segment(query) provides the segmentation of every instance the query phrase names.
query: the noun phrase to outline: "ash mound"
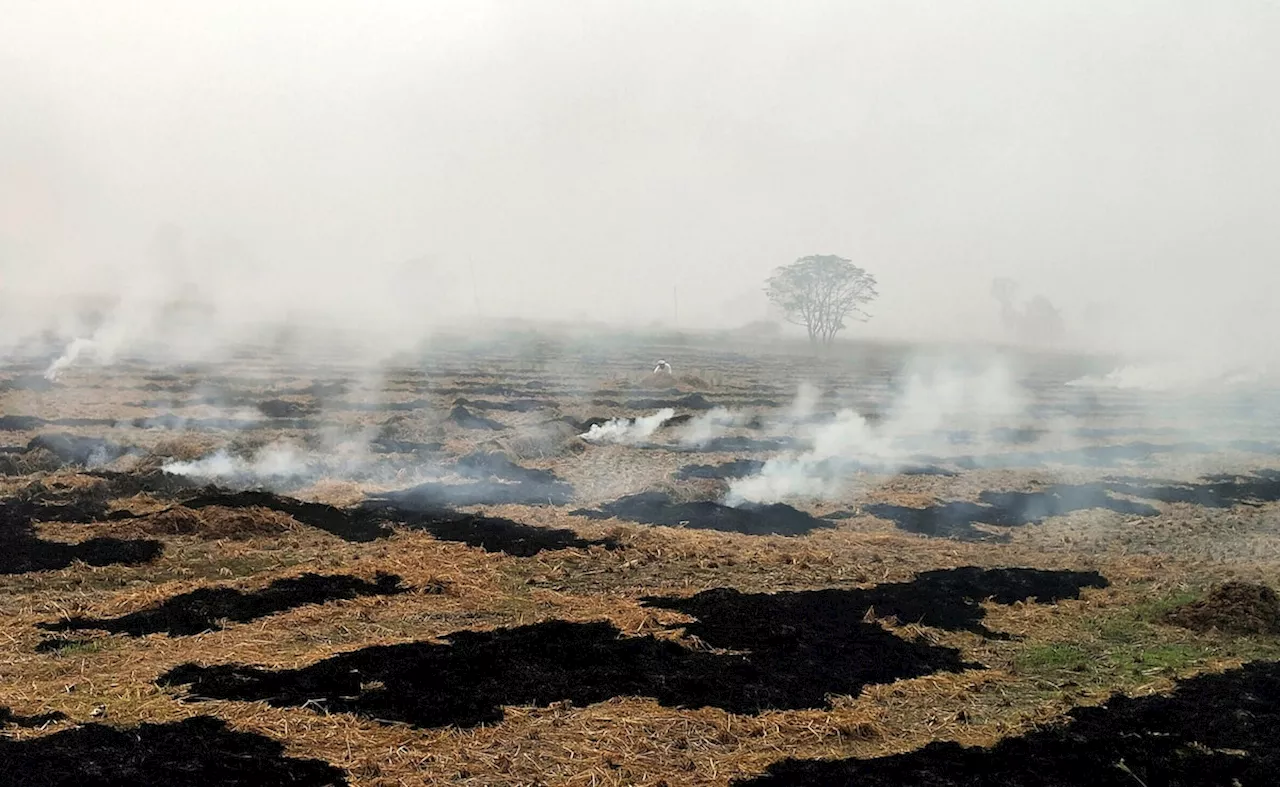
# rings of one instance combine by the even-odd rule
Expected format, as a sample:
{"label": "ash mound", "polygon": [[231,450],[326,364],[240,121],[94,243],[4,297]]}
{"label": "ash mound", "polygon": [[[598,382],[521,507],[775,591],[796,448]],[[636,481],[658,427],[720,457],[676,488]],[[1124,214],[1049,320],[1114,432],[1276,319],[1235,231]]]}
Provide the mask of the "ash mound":
{"label": "ash mound", "polygon": [[1262,584],[1241,582],[1227,582],[1213,588],[1204,599],[1183,605],[1169,612],[1165,617],[1166,622],[1195,631],[1204,632],[1216,630],[1223,633],[1238,635],[1280,635],[1280,596],[1270,587]]}

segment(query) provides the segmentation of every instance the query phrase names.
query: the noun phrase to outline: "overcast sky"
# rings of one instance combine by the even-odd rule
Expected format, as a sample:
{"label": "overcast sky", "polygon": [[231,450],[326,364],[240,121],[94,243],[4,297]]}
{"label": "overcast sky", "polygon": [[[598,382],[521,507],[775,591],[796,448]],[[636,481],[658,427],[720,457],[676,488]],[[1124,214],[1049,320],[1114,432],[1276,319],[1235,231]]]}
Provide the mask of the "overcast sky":
{"label": "overcast sky", "polygon": [[1060,306],[1072,331],[1112,341],[1195,336],[1207,347],[1275,328],[1280,160],[1280,5],[1263,1],[888,1],[402,2],[0,1],[0,271],[5,302],[68,289],[144,287],[158,263],[149,249],[165,221],[183,230],[189,276],[222,298],[293,309],[289,296],[356,321],[426,310],[474,311],[473,281],[486,314],[670,322],[677,288],[682,325],[732,325],[765,316],[761,283],[773,267],[815,252],[849,257],[879,277],[883,296],[862,332],[880,336],[993,336],[1001,323],[990,280],[1006,275]]}

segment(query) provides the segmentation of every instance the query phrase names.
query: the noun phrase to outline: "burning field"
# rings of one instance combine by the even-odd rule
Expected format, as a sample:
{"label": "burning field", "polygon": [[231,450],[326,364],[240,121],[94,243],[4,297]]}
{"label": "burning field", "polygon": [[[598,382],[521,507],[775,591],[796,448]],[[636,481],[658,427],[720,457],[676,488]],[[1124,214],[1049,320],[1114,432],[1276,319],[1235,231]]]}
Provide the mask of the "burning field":
{"label": "burning field", "polygon": [[[867,345],[821,361],[682,345],[600,349],[566,343],[537,356],[509,347],[447,347],[379,371],[295,363],[258,351],[224,363],[178,367],[135,360],[101,368],[73,366],[46,380],[47,359],[10,365],[0,376],[0,784],[596,785],[1265,785],[1279,766],[1280,600],[1280,433],[1262,387],[1160,392],[1112,385],[1094,360],[983,354],[942,363],[913,348]],[[674,373],[649,373],[654,358],[673,359]]]}

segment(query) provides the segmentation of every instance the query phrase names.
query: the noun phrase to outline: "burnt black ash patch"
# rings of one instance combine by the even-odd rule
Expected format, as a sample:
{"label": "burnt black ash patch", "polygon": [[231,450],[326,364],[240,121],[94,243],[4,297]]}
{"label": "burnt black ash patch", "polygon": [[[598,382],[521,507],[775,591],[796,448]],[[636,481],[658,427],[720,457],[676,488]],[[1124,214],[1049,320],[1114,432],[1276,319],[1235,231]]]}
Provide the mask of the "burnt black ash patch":
{"label": "burnt black ash patch", "polygon": [[617,546],[615,539],[586,540],[569,529],[532,526],[499,517],[467,514],[428,507],[418,510],[371,499],[365,508],[381,521],[406,528],[428,532],[436,539],[461,543],[489,552],[502,553],[515,557],[531,557],[541,552],[570,548],[583,549],[599,545],[611,550]]}
{"label": "burnt black ash patch", "polygon": [[567,505],[573,498],[574,488],[550,471],[523,467],[501,453],[479,451],[459,458],[452,467],[455,473],[468,481],[459,483],[427,482],[408,489],[385,493],[374,498],[411,510],[428,510],[479,505]]}
{"label": "burnt black ash patch", "polygon": [[45,785],[108,784],[114,787],[146,787],[161,784],[171,787],[272,787],[286,783],[298,787],[337,787],[348,784],[342,771],[322,761],[285,757],[283,744],[265,736],[228,729],[225,722],[205,715],[177,722],[121,728],[94,723],[26,740],[0,739],[0,784],[39,787]]}
{"label": "burnt black ash patch", "polygon": [[43,427],[48,423],[45,419],[33,416],[15,415],[2,415],[0,418],[0,431],[34,431]]}
{"label": "burnt black ash patch", "polygon": [[958,477],[960,473],[934,464],[928,464],[926,465],[910,465],[895,469],[896,474],[904,475],[950,477]]}
{"label": "burnt black ash patch", "polygon": [[[263,425],[257,421],[231,418],[190,418],[169,413],[160,414],[136,418],[131,423],[133,427],[141,429],[155,429],[173,431],[187,430],[206,431],[248,431]],[[314,427],[314,422],[302,420],[276,420],[269,424],[272,429],[301,429]]]}
{"label": "burnt black ash patch", "polygon": [[49,392],[60,386],[56,383],[42,375],[30,374],[21,374],[0,381],[0,392],[19,391],[42,392]]}
{"label": "burnt black ash patch", "polygon": [[100,486],[57,487],[39,480],[20,490],[13,498],[4,503],[7,518],[37,522],[88,523],[103,521],[109,518],[109,496],[106,490]]}
{"label": "burnt black ash patch", "polygon": [[995,442],[1003,444],[1027,444],[1034,443],[1047,433],[1047,430],[1030,427],[997,427],[988,433],[989,438]]}
{"label": "burnt black ash patch", "polygon": [[489,400],[473,400],[463,397],[459,397],[453,402],[454,406],[459,406],[481,411],[496,411],[522,413],[534,412],[541,410],[553,410],[558,408],[558,404],[554,400],[524,398],[499,401]]}
{"label": "burnt black ash patch", "polygon": [[[831,627],[847,627],[872,612],[878,617],[893,617],[903,624],[920,624],[952,631],[969,631],[992,639],[1006,636],[986,628],[982,622],[986,612],[980,603],[987,600],[1004,605],[1025,601],[1048,603],[1079,598],[1083,589],[1108,587],[1108,581],[1100,573],[1020,568],[996,568],[962,567],[922,572],[910,581],[880,584],[866,589],[844,589],[748,594],[729,589],[712,589],[687,598],[651,597],[642,600],[648,606],[670,609],[699,619],[699,623],[690,625],[687,630],[717,648],[757,651],[769,645],[781,626],[789,637],[800,637],[800,641],[823,639]],[[824,627],[822,631],[808,631],[812,627]]]}
{"label": "burnt black ash patch", "polygon": [[582,434],[587,433],[595,426],[602,425],[616,419],[606,416],[592,416],[580,421],[567,416],[563,416],[555,420],[564,422],[573,428],[577,434]]}
{"label": "burnt black ash patch", "polygon": [[57,712],[23,716],[13,713],[10,708],[0,705],[0,728],[9,726],[32,729],[40,728],[66,719],[65,713]]}
{"label": "burnt black ash patch", "polygon": [[497,421],[476,415],[462,405],[456,405],[450,412],[447,420],[461,428],[471,430],[478,430],[499,431],[505,429],[504,425]]}
{"label": "burnt black ash patch", "polygon": [[1107,483],[1107,489],[1117,493],[1167,503],[1188,503],[1213,508],[1228,508],[1238,505],[1259,505],[1280,500],[1280,470],[1259,470],[1249,474],[1208,476],[1195,483],[1166,482],[1160,483],[1126,479],[1114,480]]}
{"label": "burnt black ash patch", "polygon": [[1280,727],[1280,663],[1256,662],[1220,674],[1202,675],[1180,682],[1170,694],[1132,698],[1118,695],[1102,706],[1075,709],[1062,721],[1018,737],[1005,738],[989,748],[967,747],[951,742],[935,742],[908,753],[873,759],[817,760],[785,760],[771,766],[763,777],[735,782],[738,787],[896,787],[907,785],[946,787],[1132,787],[1136,785],[1177,785],[1184,787],[1253,786],[1273,783],[1280,761],[1276,730]]}
{"label": "burnt black ash patch", "polygon": [[64,463],[92,467],[107,464],[129,453],[131,449],[101,438],[82,437],[63,433],[37,435],[27,445],[27,451],[44,450],[50,452]]}
{"label": "burnt black ash patch", "polygon": [[1079,485],[1058,485],[1034,492],[983,491],[979,496],[979,502],[953,501],[922,508],[885,504],[870,504],[862,507],[865,513],[892,521],[902,530],[930,536],[969,540],[999,541],[1007,539],[1007,534],[987,532],[975,526],[979,524],[1007,528],[1037,524],[1048,518],[1088,509],[1104,509],[1135,516],[1151,516],[1160,513],[1154,506],[1111,496],[1106,484],[1083,484]]}
{"label": "burnt black ash patch", "polygon": [[774,452],[799,448],[803,444],[794,438],[787,437],[765,438],[758,438],[746,436],[719,436],[694,445],[682,446],[663,446],[669,450],[691,453],[757,453]]}
{"label": "burnt black ash patch", "polygon": [[645,696],[671,707],[720,707],[741,714],[777,708],[825,707],[827,693],[858,693],[865,685],[968,667],[952,649],[902,640],[877,625],[855,622],[841,632],[841,648],[814,648],[807,642],[783,661],[770,660],[772,654],[726,655],[690,649],[671,641],[650,636],[626,637],[609,622],[578,623],[551,621],[489,632],[462,631],[445,638],[447,644],[419,643],[371,647],[340,655],[297,670],[272,671],[240,666],[180,666],[159,679],[162,685],[191,684],[191,698],[262,701],[278,706],[303,706],[426,727],[474,725],[501,722],[506,705],[546,705],[563,699],[582,706],[622,696]]}
{"label": "burnt black ash patch", "polygon": [[320,575],[308,573],[295,578],[278,579],[263,589],[248,591],[224,587],[199,589],[172,597],[157,605],[115,618],[100,619],[75,617],[53,623],[38,624],[41,629],[62,632],[68,631],[97,630],[137,637],[162,632],[170,636],[188,636],[223,628],[223,622],[243,623],[304,606],[365,596],[392,595],[407,592],[396,575],[379,574],[373,582],[347,575]]}
{"label": "burnt black ash patch", "polygon": [[617,518],[647,524],[742,533],[748,535],[803,535],[815,529],[834,527],[830,523],[785,504],[726,506],[712,501],[678,502],[665,493],[650,491],[627,496],[601,506],[598,510],[580,509],[571,513],[597,519]]}
{"label": "burnt black ash patch", "polygon": [[129,497],[143,493],[162,498],[173,498],[200,487],[199,483],[187,477],[169,473],[159,469],[140,472],[126,472],[103,470],[90,471],[84,474],[102,480],[101,494],[109,499]]}
{"label": "burnt black ash patch", "polygon": [[0,504],[0,574],[7,575],[63,569],[78,561],[94,566],[121,565],[139,565],[152,561],[163,552],[163,544],[154,540],[125,540],[113,538],[94,538],[74,544],[44,540],[38,537],[33,526],[31,508],[21,503],[5,502]]}
{"label": "burnt black ash patch", "polygon": [[348,380],[333,380],[325,381],[317,380],[305,386],[286,392],[292,395],[309,396],[318,399],[334,398],[344,396],[350,391],[352,383]]}
{"label": "burnt black ash patch", "polygon": [[621,402],[609,399],[596,399],[591,402],[595,405],[636,410],[656,410],[667,409],[703,411],[712,409],[717,405],[700,394],[693,393],[682,397],[670,399],[652,398],[646,398],[632,399]]}
{"label": "burnt black ash patch", "polygon": [[760,472],[765,465],[764,461],[758,460],[738,459],[716,465],[696,464],[683,466],[675,474],[675,478],[679,480],[709,479],[722,480],[728,480],[742,478],[754,475]]}
{"label": "burnt black ash patch", "polygon": [[438,442],[421,442],[396,439],[381,436],[370,444],[370,450],[375,453],[396,454],[410,454],[418,456],[424,456],[437,454],[443,451],[444,445]]}
{"label": "burnt black ash patch", "polygon": [[451,510],[430,493],[421,494],[421,487],[373,496],[354,508],[344,509],[320,503],[302,501],[268,492],[256,490],[231,492],[211,487],[181,502],[186,508],[197,509],[212,506],[231,508],[263,508],[287,514],[302,523],[323,530],[347,541],[361,543],[392,536],[394,527],[427,531],[440,540],[460,542],[490,551],[525,557],[546,550],[589,547],[597,544],[612,547],[615,543],[607,539],[596,541],[582,539],[570,530],[535,527],[502,518],[469,514]]}
{"label": "burnt black ash patch", "polygon": [[287,514],[303,524],[323,530],[349,542],[361,543],[368,542],[390,535],[390,531],[380,523],[358,512],[349,511],[322,503],[308,502],[259,490],[249,490],[232,492],[210,487],[195,496],[182,501],[182,505],[193,510],[211,506],[230,508],[260,507]]}
{"label": "burnt black ash patch", "polygon": [[459,483],[427,482],[408,489],[383,494],[378,498],[404,507],[424,509],[435,509],[485,505],[566,505],[572,500],[572,488],[565,484],[536,484],[508,483],[489,481],[474,481]]}
{"label": "burnt black ash patch", "polygon": [[454,465],[455,472],[464,477],[476,479],[493,478],[516,483],[529,484],[555,485],[563,483],[553,472],[546,470],[527,468],[514,462],[501,452],[477,451],[459,458]]}
{"label": "burnt black ash patch", "polygon": [[857,695],[868,685],[981,666],[964,662],[956,650],[902,637],[864,619],[868,609],[930,624],[982,632],[980,600],[990,598],[1002,603],[1026,599],[1051,600],[1078,595],[1080,588],[1106,581],[1097,576],[1018,569],[990,570],[972,568],[926,574],[914,581],[865,590],[837,590],[745,595],[729,589],[710,590],[689,598],[650,598],[647,605],[676,610],[698,619],[686,629],[714,647],[732,652],[714,652],[651,636],[625,636],[609,622],[575,623],[558,620],[488,632],[462,631],[445,638],[445,644],[422,642],[363,648],[298,669],[274,671],[233,664],[217,666],[182,665],[160,678],[160,685],[191,685],[189,698],[268,702],[279,707],[306,707],[428,727],[499,722],[507,705],[546,705],[566,699],[579,706],[623,696],[648,696],[669,707],[714,707],[748,715],[772,709],[824,708],[830,695]]}
{"label": "burnt black ash patch", "polygon": [[313,415],[319,412],[319,407],[313,403],[279,399],[272,399],[257,403],[256,408],[264,417],[271,419],[285,419],[298,418]]}

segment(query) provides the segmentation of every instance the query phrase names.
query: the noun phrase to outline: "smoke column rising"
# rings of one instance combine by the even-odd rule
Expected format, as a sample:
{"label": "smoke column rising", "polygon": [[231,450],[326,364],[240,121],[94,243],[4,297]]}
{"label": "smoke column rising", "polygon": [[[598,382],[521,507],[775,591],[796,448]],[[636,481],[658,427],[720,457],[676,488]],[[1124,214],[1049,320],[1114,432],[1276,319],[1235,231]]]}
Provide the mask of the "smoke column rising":
{"label": "smoke column rising", "polygon": [[674,409],[664,408],[651,415],[634,419],[622,418],[615,418],[600,424],[593,424],[587,432],[580,435],[581,439],[590,443],[636,444],[644,441],[675,415]]}
{"label": "smoke column rising", "polygon": [[[757,474],[731,482],[726,504],[768,503],[805,498],[822,498],[840,495],[860,469],[892,474],[908,464],[912,456],[921,452],[948,453],[951,449],[950,434],[961,429],[973,433],[980,441],[992,428],[1016,424],[1028,417],[1030,400],[1007,363],[996,358],[975,369],[965,365],[932,358],[919,360],[905,370],[906,383],[887,408],[885,419],[875,425],[852,409],[842,409],[830,423],[811,425],[805,437],[811,448],[769,459]],[[799,409],[810,395],[802,389],[792,410]]]}

